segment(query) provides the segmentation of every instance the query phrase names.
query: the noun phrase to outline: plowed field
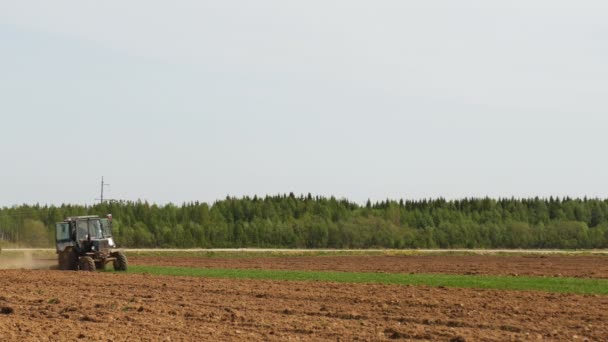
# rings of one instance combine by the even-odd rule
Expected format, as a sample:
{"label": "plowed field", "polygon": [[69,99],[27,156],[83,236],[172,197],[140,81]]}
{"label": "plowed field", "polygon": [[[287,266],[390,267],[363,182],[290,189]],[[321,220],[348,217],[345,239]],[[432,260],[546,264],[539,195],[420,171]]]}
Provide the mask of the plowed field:
{"label": "plowed field", "polygon": [[542,255],[518,256],[493,256],[489,255],[455,256],[427,255],[423,256],[315,256],[277,257],[227,258],[149,257],[130,257],[132,264],[148,265],[179,266],[210,268],[269,269],[363,272],[464,274],[546,276],[557,277],[608,278],[608,257],[602,256],[564,256]]}
{"label": "plowed field", "polygon": [[400,339],[453,341],[506,340],[606,340],[608,333],[608,297],[507,291],[437,288],[381,285],[251,280],[237,280],[102,273],[69,272],[42,270],[0,270],[0,340],[64,341],[71,340],[121,341],[126,340],[168,340],[175,341],[206,340],[383,340]]}
{"label": "plowed field", "polygon": [[[608,296],[561,294],[539,292],[444,288],[371,284],[347,284],[313,282],[201,278],[132,274],[94,273],[12,269],[0,270],[0,341],[19,340],[41,341],[92,340],[96,341],[157,340],[185,341],[196,340],[386,340],[394,339],[456,341],[503,340],[608,340]],[[226,258],[129,256],[132,265],[184,266],[206,268],[307,270],[361,272],[520,275],[608,278],[608,258],[600,256],[466,256],[425,255],[421,256],[317,256]],[[55,263],[55,259],[27,259],[27,263],[3,265],[12,268],[25,266],[46,267]]]}

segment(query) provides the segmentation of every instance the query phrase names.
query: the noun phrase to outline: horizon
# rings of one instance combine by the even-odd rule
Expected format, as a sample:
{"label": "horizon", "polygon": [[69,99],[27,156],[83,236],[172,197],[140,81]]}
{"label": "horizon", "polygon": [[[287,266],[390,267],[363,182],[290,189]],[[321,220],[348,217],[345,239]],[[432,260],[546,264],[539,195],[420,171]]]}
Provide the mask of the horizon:
{"label": "horizon", "polygon": [[[587,197],[551,196],[543,197],[539,196],[525,197],[490,197],[486,196],[478,197],[471,197],[449,198],[442,197],[426,198],[388,198],[377,200],[373,200],[369,199],[362,202],[358,202],[344,197],[316,195],[311,193],[306,193],[297,194],[293,193],[293,198],[300,199],[306,199],[310,194],[313,200],[328,200],[333,198],[337,201],[346,201],[351,204],[355,204],[361,207],[365,207],[368,201],[374,206],[387,202],[394,203],[398,203],[402,201],[405,203],[419,203],[425,201],[429,202],[442,201],[451,202],[484,200],[488,199],[497,202],[506,200],[509,201],[527,201],[538,200],[548,202],[552,200],[557,202],[574,201],[608,201],[608,197]],[[147,203],[149,205],[155,205],[161,207],[172,205],[177,207],[192,204],[205,204],[212,206],[218,202],[229,200],[243,200],[247,199],[252,200],[263,200],[267,198],[274,198],[289,197],[292,193],[278,193],[276,194],[267,194],[262,196],[254,195],[245,195],[236,197],[227,195],[223,198],[217,199],[211,202],[198,200],[177,202],[167,202],[163,203],[150,201],[144,199],[128,200],[113,200],[115,199],[104,200],[105,204],[110,204],[114,203],[123,204]],[[10,206],[0,206],[3,209],[17,208],[25,206],[55,207],[68,206],[80,206],[89,208],[103,204],[98,201],[95,203],[63,203],[59,204],[41,203],[26,203],[14,204]]]}

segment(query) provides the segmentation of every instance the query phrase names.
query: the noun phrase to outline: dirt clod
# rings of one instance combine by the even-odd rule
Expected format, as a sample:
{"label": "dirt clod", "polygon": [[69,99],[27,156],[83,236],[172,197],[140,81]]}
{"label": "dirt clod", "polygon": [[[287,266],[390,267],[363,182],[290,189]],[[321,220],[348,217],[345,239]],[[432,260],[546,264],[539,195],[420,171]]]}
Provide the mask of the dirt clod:
{"label": "dirt clod", "polygon": [[82,316],[80,320],[86,322],[97,322],[97,319],[94,318],[90,316],[86,315],[84,316]]}
{"label": "dirt clod", "polygon": [[466,339],[464,337],[460,336],[456,336],[451,338],[450,338],[449,342],[466,342]]}
{"label": "dirt clod", "polygon": [[411,337],[409,334],[403,333],[391,328],[389,328],[384,331],[384,332],[387,337],[391,339],[407,339]]}

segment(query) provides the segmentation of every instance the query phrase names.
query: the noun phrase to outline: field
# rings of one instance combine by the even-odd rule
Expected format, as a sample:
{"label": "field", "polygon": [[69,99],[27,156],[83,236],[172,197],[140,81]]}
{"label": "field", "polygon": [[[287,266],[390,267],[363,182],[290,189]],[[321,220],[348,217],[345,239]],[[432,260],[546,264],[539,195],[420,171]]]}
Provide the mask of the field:
{"label": "field", "polygon": [[96,341],[157,340],[395,340],[479,341],[532,340],[595,341],[608,339],[608,259],[605,255],[527,254],[418,253],[371,252],[367,253],[301,253],[185,252],[127,251],[132,267],[127,274],[108,272],[64,272],[48,269],[54,262],[49,252],[33,252],[21,262],[17,252],[2,252],[0,260],[5,269],[0,271],[0,340],[92,340]]}

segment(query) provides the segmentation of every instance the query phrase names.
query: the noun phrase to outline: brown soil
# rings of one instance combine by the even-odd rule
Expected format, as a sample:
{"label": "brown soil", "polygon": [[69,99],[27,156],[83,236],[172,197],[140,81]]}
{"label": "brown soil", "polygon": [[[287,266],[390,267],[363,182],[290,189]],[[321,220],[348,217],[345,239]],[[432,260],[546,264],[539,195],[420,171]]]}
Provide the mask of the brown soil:
{"label": "brown soil", "polygon": [[598,278],[608,278],[608,257],[594,256],[503,256],[476,255],[474,256],[323,256],[232,258],[137,257],[130,257],[131,264],[148,265],[181,266],[207,268],[273,269],[294,270],[325,270],[363,272],[418,273],[473,274],[547,276]]}
{"label": "brown soil", "polygon": [[608,336],[608,297],[507,291],[416,287],[383,285],[217,279],[39,270],[0,270],[0,340],[64,341],[77,340],[111,341],[140,340],[160,341],[221,340],[389,340],[393,339],[455,341],[505,340],[606,340]]}

